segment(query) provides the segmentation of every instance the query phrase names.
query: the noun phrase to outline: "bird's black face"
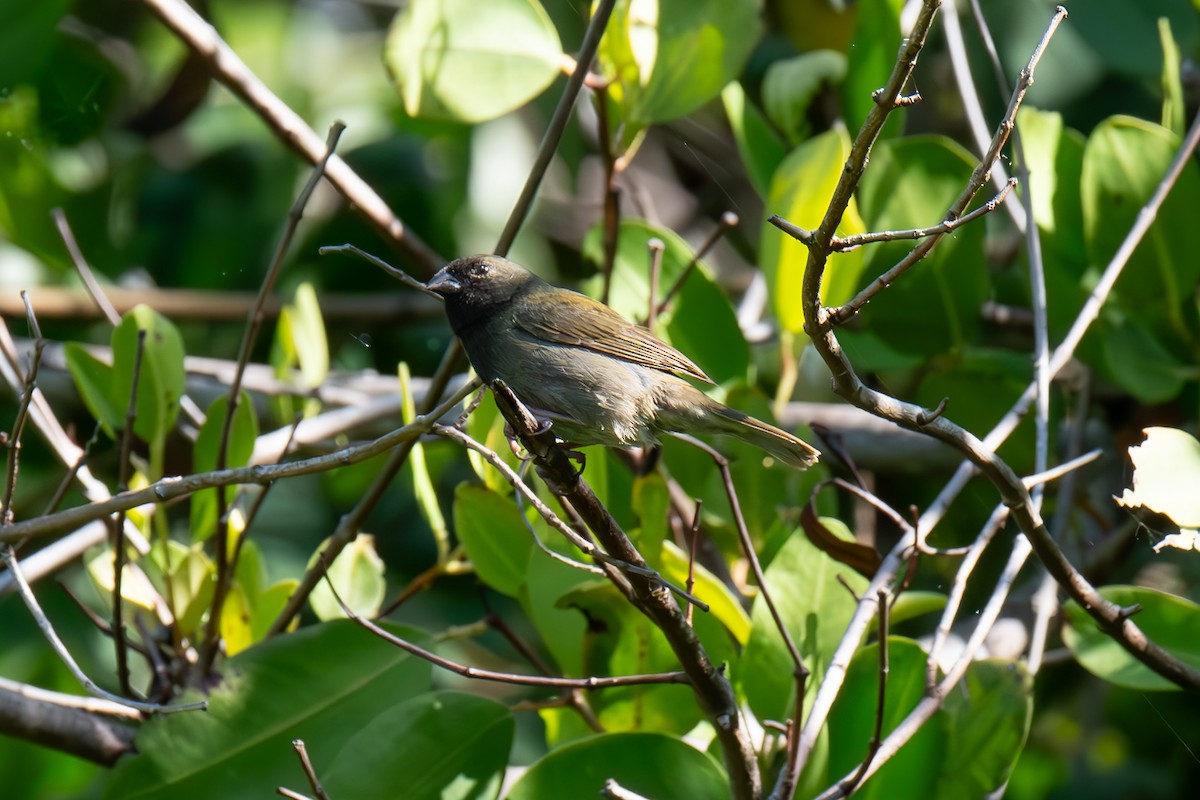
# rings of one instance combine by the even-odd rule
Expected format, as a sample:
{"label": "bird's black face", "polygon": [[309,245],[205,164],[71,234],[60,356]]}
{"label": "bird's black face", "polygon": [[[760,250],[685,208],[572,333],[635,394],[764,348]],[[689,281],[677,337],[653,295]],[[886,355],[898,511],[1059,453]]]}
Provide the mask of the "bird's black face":
{"label": "bird's black face", "polygon": [[539,280],[518,264],[496,256],[477,255],[459,259],[450,263],[437,273],[427,284],[428,289],[444,298],[448,316],[456,332],[476,320],[494,313],[510,302],[517,294]]}

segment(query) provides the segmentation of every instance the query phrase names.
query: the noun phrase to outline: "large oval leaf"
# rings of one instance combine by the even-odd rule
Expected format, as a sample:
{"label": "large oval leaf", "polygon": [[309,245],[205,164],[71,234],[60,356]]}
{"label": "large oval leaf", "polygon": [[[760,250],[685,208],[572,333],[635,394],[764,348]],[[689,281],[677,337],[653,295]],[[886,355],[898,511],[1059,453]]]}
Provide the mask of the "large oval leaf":
{"label": "large oval leaf", "polygon": [[532,534],[521,517],[512,497],[506,497],[486,488],[462,483],[455,492],[453,513],[456,533],[480,578],[490,587],[509,596],[516,596],[525,581],[531,550],[534,546],[531,538]]}
{"label": "large oval leaf", "polygon": [[[1130,586],[1110,586],[1099,589],[1104,598],[1123,607],[1141,606],[1133,619],[1151,640],[1194,668],[1200,668],[1200,606],[1184,598],[1147,588]],[[1116,685],[1139,690],[1179,690],[1179,686],[1156,673],[1136,659],[1112,638],[1101,631],[1093,619],[1073,600],[1064,605],[1064,614],[1067,625],[1063,630],[1063,640],[1083,667],[1097,676]]]}
{"label": "large oval leaf", "polygon": [[739,73],[757,40],[760,0],[618,0],[597,54],[604,75],[615,80],[608,92],[619,114],[615,122],[636,128],[685,116],[718,95],[723,87]]}
{"label": "large oval leaf", "polygon": [[323,786],[332,798],[370,798],[403,797],[407,800],[462,800],[497,797],[503,777],[514,733],[514,718],[506,707],[494,701],[473,695],[447,691],[424,694],[393,706],[377,716],[346,743],[320,775]]}
{"label": "large oval leaf", "polygon": [[[1085,148],[1081,179],[1085,244],[1093,266],[1102,266],[1113,256],[1144,204],[1156,188],[1179,147],[1179,137],[1171,131],[1143,120],[1119,116],[1104,121],[1092,131]],[[1147,306],[1159,309],[1160,329],[1177,337],[1194,338],[1194,333],[1184,321],[1184,304],[1192,302],[1195,287],[1200,278],[1200,225],[1196,225],[1196,210],[1200,205],[1200,168],[1188,163],[1158,213],[1156,220],[1131,258],[1115,288],[1117,301],[1132,314],[1143,316]]]}
{"label": "large oval leaf", "polygon": [[534,0],[413,0],[395,17],[388,35],[385,59],[409,116],[475,123],[498,117],[521,106],[543,91],[558,75],[563,55],[557,32],[544,9]]}
{"label": "large oval leaf", "polygon": [[[807,141],[786,157],[772,179],[767,201],[767,211],[803,228],[813,230],[820,224],[850,152],[850,141],[845,131],[839,128],[828,131]],[[777,317],[786,330],[796,333],[803,331],[802,286],[809,252],[804,245],[765,222],[760,243],[760,263],[767,277]],[[821,289],[821,301],[828,304],[838,304],[850,299],[859,282],[864,255],[860,249],[832,255],[826,266]],[[836,232],[840,235],[849,235],[866,231],[853,198]]]}
{"label": "large oval leaf", "polygon": [[687,798],[691,800],[727,800],[730,790],[721,768],[712,757],[693,748],[677,738],[658,734],[625,733],[601,735],[556,749],[531,766],[512,788],[507,796],[508,800],[552,800],[599,797],[607,779],[614,779],[624,788],[645,797],[660,798]]}
{"label": "large oval leaf", "polygon": [[[841,638],[857,605],[854,595],[865,591],[867,581],[817,549],[800,531],[791,534],[767,569],[765,577],[778,611],[812,673],[808,683],[809,689],[820,684],[829,659]],[[783,640],[765,603],[761,597],[754,604],[751,615],[752,627],[738,679],[742,692],[759,719],[786,719],[794,708],[795,689],[794,670]],[[851,590],[837,580],[840,575]],[[825,524],[831,527],[835,521],[826,519]],[[845,526],[838,528],[845,536]]]}
{"label": "large oval leaf", "polygon": [[380,712],[427,689],[432,666],[384,642],[350,621],[337,621],[281,636],[249,649],[224,664],[221,684],[210,694],[208,712],[181,713],[153,718],[140,729],[136,742],[139,755],[120,761],[104,794],[110,800],[157,798],[168,800],[250,799],[271,796],[277,786],[304,786],[305,781],[290,742],[302,737],[316,763],[323,763]]}

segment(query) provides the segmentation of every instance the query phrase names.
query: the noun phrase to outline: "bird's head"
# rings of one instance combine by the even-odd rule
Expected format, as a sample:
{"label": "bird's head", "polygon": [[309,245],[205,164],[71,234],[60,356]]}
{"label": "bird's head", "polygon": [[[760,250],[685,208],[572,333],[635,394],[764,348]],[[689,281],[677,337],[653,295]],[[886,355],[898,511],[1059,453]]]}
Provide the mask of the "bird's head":
{"label": "bird's head", "polygon": [[518,264],[498,256],[476,255],[458,259],[448,264],[430,279],[426,288],[444,299],[452,322],[456,326],[480,315],[495,311],[507,304],[518,294],[536,284],[541,280]]}

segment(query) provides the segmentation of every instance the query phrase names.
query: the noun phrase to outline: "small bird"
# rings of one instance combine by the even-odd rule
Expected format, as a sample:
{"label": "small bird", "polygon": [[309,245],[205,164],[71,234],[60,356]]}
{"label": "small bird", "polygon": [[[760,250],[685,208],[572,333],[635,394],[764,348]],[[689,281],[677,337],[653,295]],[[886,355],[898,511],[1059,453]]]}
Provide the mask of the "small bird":
{"label": "small bird", "polygon": [[683,379],[714,383],[693,361],[600,302],[579,293],[551,285],[515,262],[497,256],[475,255],[450,262],[429,281],[426,288],[445,299],[446,313],[476,372],[486,384],[501,378],[536,417],[550,421],[555,436],[571,446],[602,445],[628,448],[658,444],[662,434],[725,434],[757,446],[786,464],[803,470],[818,461],[818,451],[793,435],[719,403]]}

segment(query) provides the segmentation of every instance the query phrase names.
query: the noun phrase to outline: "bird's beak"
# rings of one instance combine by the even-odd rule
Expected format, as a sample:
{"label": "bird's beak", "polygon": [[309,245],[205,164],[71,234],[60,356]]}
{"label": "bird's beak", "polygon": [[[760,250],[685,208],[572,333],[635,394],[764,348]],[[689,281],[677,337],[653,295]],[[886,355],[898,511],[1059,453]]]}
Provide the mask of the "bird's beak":
{"label": "bird's beak", "polygon": [[426,285],[427,290],[444,297],[458,292],[462,287],[461,283],[444,267],[432,277]]}

